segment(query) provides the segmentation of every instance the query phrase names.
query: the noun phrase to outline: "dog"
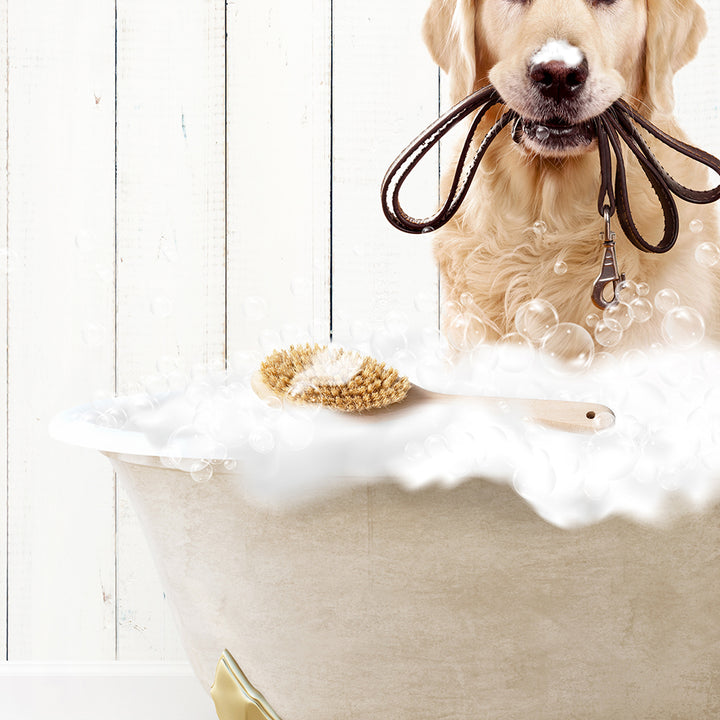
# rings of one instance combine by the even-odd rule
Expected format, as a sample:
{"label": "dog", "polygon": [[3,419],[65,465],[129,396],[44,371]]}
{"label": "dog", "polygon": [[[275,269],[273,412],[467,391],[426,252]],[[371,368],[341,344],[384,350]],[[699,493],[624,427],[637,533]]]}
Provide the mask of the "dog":
{"label": "dog", "polygon": [[[707,28],[704,12],[694,0],[433,0],[424,18],[423,35],[432,56],[449,78],[449,93],[452,104],[491,82],[506,103],[484,120],[478,137],[482,137],[507,107],[524,118],[519,139],[505,131],[492,144],[457,215],[435,236],[434,253],[440,272],[444,300],[443,328],[467,328],[467,313],[483,327],[481,335],[491,340],[514,333],[516,312],[529,300],[540,298],[555,306],[561,322],[576,323],[592,333],[603,325],[602,312],[592,303],[591,292],[603,258],[601,237],[605,224],[597,209],[600,173],[592,120],[620,97],[669,135],[686,140],[673,115],[673,76],[694,57]],[[629,281],[640,284],[650,302],[660,290],[670,288],[678,294],[681,305],[696,309],[704,320],[707,335],[718,338],[720,285],[715,269],[696,262],[696,246],[718,237],[714,208],[678,201],[680,232],[676,246],[666,254],[647,254],[632,246],[615,220],[618,265]],[[638,229],[646,239],[660,240],[664,229],[662,210],[638,163],[625,152],[630,202]],[[708,188],[707,170],[649,138],[648,144],[664,168],[687,187]],[[662,314],[656,307],[648,322],[635,322],[611,343],[617,349],[663,343]],[[452,173],[442,180],[446,190]]]}

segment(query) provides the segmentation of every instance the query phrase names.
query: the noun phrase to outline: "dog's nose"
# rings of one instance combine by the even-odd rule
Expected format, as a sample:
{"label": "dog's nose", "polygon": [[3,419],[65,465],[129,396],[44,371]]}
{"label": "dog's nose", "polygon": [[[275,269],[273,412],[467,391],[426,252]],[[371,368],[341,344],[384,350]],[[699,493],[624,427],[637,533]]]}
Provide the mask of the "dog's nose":
{"label": "dog's nose", "polygon": [[560,60],[552,60],[536,63],[529,67],[528,72],[530,79],[542,95],[549,99],[559,102],[572,98],[583,88],[588,76],[588,62],[584,58],[580,64],[571,66]]}

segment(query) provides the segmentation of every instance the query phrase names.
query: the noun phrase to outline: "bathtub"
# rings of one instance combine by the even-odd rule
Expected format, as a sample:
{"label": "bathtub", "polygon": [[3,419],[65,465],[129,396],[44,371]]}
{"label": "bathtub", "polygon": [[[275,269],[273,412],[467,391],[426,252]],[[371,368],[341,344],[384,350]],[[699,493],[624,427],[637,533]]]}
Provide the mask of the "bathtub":
{"label": "bathtub", "polygon": [[220,714],[221,719],[275,717],[285,720],[376,720],[711,720],[720,716],[720,505],[711,502],[702,511],[681,506],[654,525],[613,517],[574,529],[561,529],[543,519],[511,485],[472,476],[454,484],[429,483],[413,488],[390,477],[343,478],[301,502],[279,503],[258,496],[255,478],[239,454],[237,468],[217,462],[211,480],[199,483],[189,469],[170,468],[141,434],[99,427],[83,435],[76,419],[59,417],[51,430],[56,438],[101,451],[108,457],[139,516],[192,666],[206,690],[212,687],[219,659],[227,648],[256,692],[262,695],[274,714]]}

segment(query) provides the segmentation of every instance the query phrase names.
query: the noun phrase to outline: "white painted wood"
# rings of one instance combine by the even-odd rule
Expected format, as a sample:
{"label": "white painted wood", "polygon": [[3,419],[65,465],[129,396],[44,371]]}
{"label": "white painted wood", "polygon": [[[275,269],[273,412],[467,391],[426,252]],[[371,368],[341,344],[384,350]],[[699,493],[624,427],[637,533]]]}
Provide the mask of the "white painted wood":
{"label": "white painted wood", "polygon": [[701,4],[705,9],[709,27],[707,36],[701,44],[697,58],[676,74],[675,85],[676,113],[681,125],[688,134],[692,143],[720,157],[720,79],[716,70],[720,64],[720,5],[714,0],[701,0]]}
{"label": "white painted wood", "polygon": [[[227,105],[228,259],[225,263],[225,10],[222,0],[187,0],[171,3],[118,0],[118,139],[117,256],[114,241],[115,86],[115,1],[107,0],[30,4],[17,0],[0,0],[0,275],[0,348],[7,336],[9,365],[0,350],[0,655],[16,659],[109,660],[115,656],[116,614],[120,658],[182,658],[169,612],[133,512],[121,491],[117,505],[120,596],[115,591],[115,500],[112,474],[104,458],[49,441],[44,426],[56,411],[91,398],[98,389],[113,390],[117,312],[117,378],[120,388],[155,373],[157,360],[169,355],[188,364],[224,358],[226,316],[229,352],[256,347],[262,330],[278,330],[283,343],[295,337],[286,326],[318,323],[320,336],[329,326],[331,284],[336,337],[363,334],[362,322],[381,323],[398,309],[415,321],[434,324],[437,281],[427,238],[403,235],[389,227],[380,210],[379,185],[387,166],[408,141],[437,114],[437,75],[420,38],[419,24],[426,2],[334,1],[300,0],[287,4],[229,2],[228,9]],[[678,76],[678,115],[694,142],[720,155],[717,64],[720,60],[720,6],[707,1],[711,32],[695,62]],[[422,178],[405,194],[408,208],[421,214],[436,207],[437,189],[431,159]],[[332,281],[330,275],[331,176],[333,205]],[[6,561],[9,557],[9,608],[6,618]],[[8,696],[0,678],[0,702]]]}
{"label": "white painted wood", "polygon": [[[184,0],[172,3],[148,3],[143,0],[118,0],[117,63],[117,376],[119,389],[157,373],[157,363],[173,359],[187,365],[225,359],[225,149],[224,145],[225,25],[223,0]],[[118,495],[118,656],[122,659],[175,659],[183,655],[140,530],[122,488]]]}
{"label": "white painted wood", "polygon": [[168,663],[156,664],[103,663],[79,665],[75,664],[5,663],[0,665],[0,716],[9,720],[81,720],[155,720],[163,718],[178,720],[217,720],[213,704],[208,693],[193,676],[189,665]]}
{"label": "white painted wood", "polygon": [[[378,324],[397,312],[422,325],[436,325],[437,274],[431,259],[429,238],[407,235],[391,227],[385,219],[380,206],[380,184],[389,165],[400,151],[438,115],[438,74],[420,37],[420,26],[425,4],[421,2],[389,3],[379,0],[360,3],[338,0],[334,4],[333,111],[333,334],[341,339],[349,334],[359,337],[366,333],[365,323]],[[437,155],[428,156],[418,167],[418,174],[401,197],[406,210],[417,216],[426,216],[437,208]]]}
{"label": "white painted wood", "polygon": [[0,0],[0,661],[6,657],[7,599],[7,412],[7,352],[2,350],[7,347],[7,260],[8,256],[7,209],[7,118],[8,114],[7,95],[7,45],[8,37],[7,28],[8,0]]}
{"label": "white painted wood", "polygon": [[231,353],[246,350],[268,350],[273,343],[296,341],[312,324],[319,339],[327,340],[329,332],[330,164],[330,0],[296,0],[291,3],[250,3],[234,0],[228,3],[228,344]]}
{"label": "white painted wood", "polygon": [[113,261],[114,154],[113,150],[114,18],[112,1],[28,4],[20,0],[9,0],[7,24],[9,31],[8,223],[10,255],[8,294],[9,428],[8,448],[9,488],[9,655],[11,659],[111,659],[114,655],[114,535],[113,476],[106,462],[91,453],[79,453],[49,439],[46,428],[52,415],[103,388],[113,387],[113,287],[104,274]]}

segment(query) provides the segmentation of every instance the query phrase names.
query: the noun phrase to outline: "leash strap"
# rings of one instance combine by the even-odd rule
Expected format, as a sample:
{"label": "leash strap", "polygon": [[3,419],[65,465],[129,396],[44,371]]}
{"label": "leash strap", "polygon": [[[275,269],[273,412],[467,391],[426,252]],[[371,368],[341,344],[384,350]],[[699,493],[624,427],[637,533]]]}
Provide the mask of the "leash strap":
{"label": "leash strap", "polygon": [[[635,247],[647,253],[665,253],[675,245],[679,231],[679,217],[674,195],[689,202],[703,204],[720,200],[720,185],[709,190],[695,190],[684,187],[665,171],[637,130],[635,123],[676,152],[704,165],[720,175],[720,160],[706,152],[672,137],[658,128],[620,99],[595,119],[601,175],[598,210],[603,219],[616,214],[626,236]],[[445,113],[414,140],[393,163],[383,179],[381,193],[383,211],[389,222],[402,231],[417,234],[437,230],[448,222],[456,213],[465,197],[481,161],[490,145],[504,127],[512,121],[514,135],[521,120],[517,113],[508,109],[492,127],[481,143],[471,161],[466,163],[479,124],[490,108],[503,102],[494,87],[487,86],[472,94]],[[403,210],[399,200],[399,193],[408,176],[423,157],[455,126],[477,110],[463,145],[447,199],[438,211],[424,219],[413,218]],[[657,244],[650,243],[642,235],[635,224],[630,205],[622,143],[626,145],[638,161],[658,199],[664,216],[664,235]],[[612,173],[613,155],[615,160],[614,186]]]}

